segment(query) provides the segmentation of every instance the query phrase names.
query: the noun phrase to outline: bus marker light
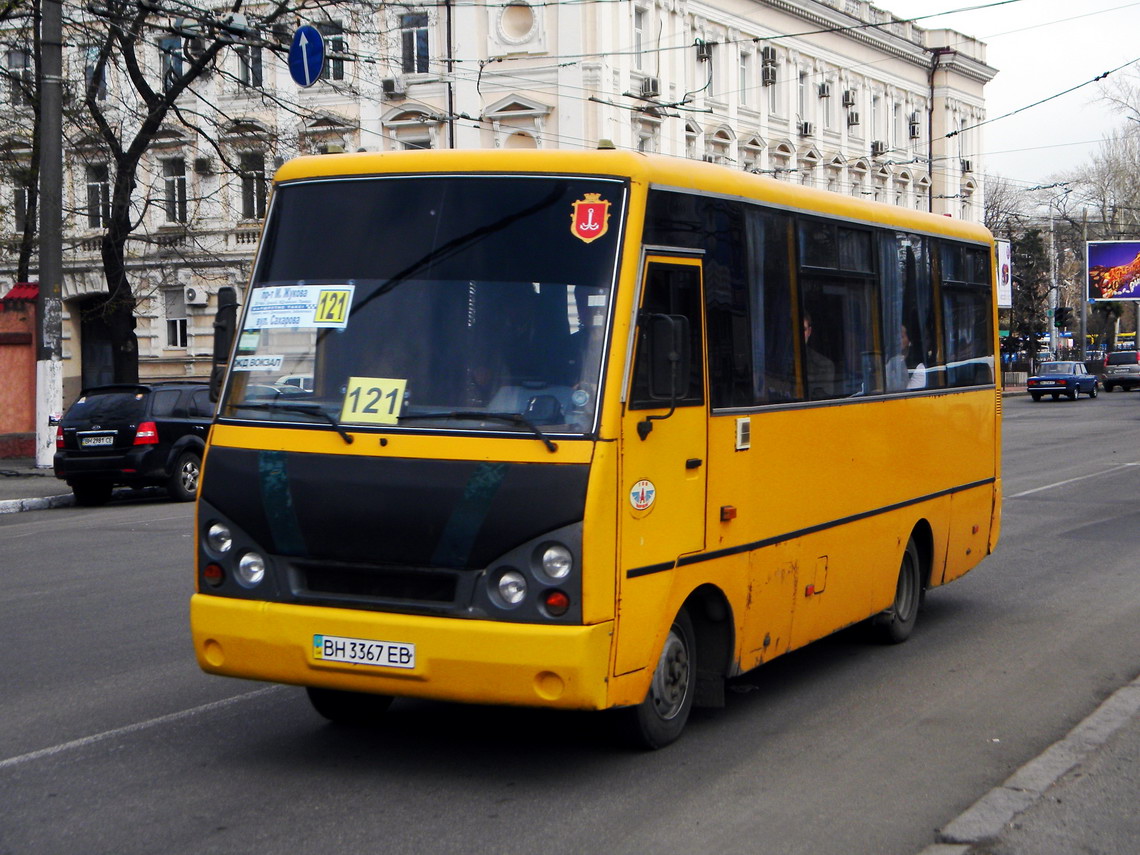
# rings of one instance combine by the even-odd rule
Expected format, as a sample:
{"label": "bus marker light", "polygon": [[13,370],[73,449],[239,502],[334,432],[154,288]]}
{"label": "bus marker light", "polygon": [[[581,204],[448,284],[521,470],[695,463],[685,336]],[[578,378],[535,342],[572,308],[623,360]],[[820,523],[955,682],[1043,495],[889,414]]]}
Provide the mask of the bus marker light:
{"label": "bus marker light", "polygon": [[814,595],[815,591],[815,584],[808,584],[805,589],[805,597],[810,597]]}
{"label": "bus marker light", "polygon": [[570,598],[566,593],[560,590],[550,590],[543,596],[543,602],[545,609],[550,616],[555,617],[559,617],[566,614],[570,606]]}
{"label": "bus marker light", "polygon": [[206,583],[214,587],[220,586],[224,580],[225,573],[222,567],[216,563],[211,563],[206,565],[203,571],[203,578]]}
{"label": "bus marker light", "polygon": [[737,514],[737,510],[734,506],[728,505],[720,507],[720,519],[722,522],[726,522],[736,518]]}

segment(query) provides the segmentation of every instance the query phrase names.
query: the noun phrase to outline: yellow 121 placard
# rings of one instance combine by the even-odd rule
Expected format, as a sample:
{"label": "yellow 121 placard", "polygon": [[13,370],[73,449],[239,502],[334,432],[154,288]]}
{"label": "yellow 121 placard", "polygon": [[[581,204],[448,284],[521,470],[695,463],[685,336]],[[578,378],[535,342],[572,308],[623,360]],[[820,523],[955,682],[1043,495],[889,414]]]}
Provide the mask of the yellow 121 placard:
{"label": "yellow 121 placard", "polygon": [[392,425],[396,424],[402,408],[407,379],[360,377],[350,377],[347,384],[344,401],[340,418],[340,423]]}

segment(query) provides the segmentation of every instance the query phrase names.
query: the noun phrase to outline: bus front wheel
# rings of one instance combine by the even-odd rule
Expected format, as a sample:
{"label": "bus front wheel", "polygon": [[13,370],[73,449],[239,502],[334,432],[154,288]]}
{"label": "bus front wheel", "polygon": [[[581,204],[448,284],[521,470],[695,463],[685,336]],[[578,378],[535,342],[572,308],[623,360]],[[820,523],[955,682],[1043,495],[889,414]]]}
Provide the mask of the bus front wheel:
{"label": "bus front wheel", "polygon": [[881,641],[892,644],[902,643],[909,638],[916,622],[923,591],[921,563],[916,542],[911,537],[903,554],[897,582],[894,601],[889,608],[874,618],[873,625]]}
{"label": "bus front wheel", "polygon": [[697,665],[694,630],[687,612],[683,609],[673,621],[657,664],[645,699],[637,706],[624,711],[628,717],[634,739],[642,747],[657,750],[677,740],[684,728],[692,708],[696,686]]}
{"label": "bus front wheel", "polygon": [[359,725],[368,725],[376,723],[393,701],[391,696],[310,687],[305,688],[311,704],[319,714],[330,721],[338,724]]}

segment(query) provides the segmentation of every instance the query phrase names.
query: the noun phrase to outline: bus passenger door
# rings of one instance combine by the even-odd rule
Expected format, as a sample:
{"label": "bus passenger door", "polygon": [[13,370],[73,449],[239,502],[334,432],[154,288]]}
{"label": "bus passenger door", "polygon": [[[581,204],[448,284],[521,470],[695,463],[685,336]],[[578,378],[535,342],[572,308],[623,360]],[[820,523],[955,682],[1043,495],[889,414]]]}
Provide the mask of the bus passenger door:
{"label": "bus passenger door", "polygon": [[653,665],[649,662],[657,635],[667,629],[672,616],[663,614],[679,557],[704,550],[707,453],[707,407],[705,389],[702,278],[700,259],[648,256],[645,262],[641,304],[635,336],[631,374],[622,426],[621,482],[619,486],[620,537],[617,675]]}

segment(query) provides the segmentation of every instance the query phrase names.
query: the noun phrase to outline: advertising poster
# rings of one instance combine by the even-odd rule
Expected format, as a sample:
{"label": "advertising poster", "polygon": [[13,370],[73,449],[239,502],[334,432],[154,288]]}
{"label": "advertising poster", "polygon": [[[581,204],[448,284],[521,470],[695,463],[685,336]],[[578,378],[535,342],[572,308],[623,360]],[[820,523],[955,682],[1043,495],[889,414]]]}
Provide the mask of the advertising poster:
{"label": "advertising poster", "polygon": [[1011,308],[1013,304],[1012,296],[1011,245],[1009,240],[996,240],[997,271],[997,304],[999,308]]}
{"label": "advertising poster", "polygon": [[1088,300],[1093,301],[1116,301],[1125,300],[1140,301],[1140,241],[1101,241],[1087,243],[1087,262]]}

